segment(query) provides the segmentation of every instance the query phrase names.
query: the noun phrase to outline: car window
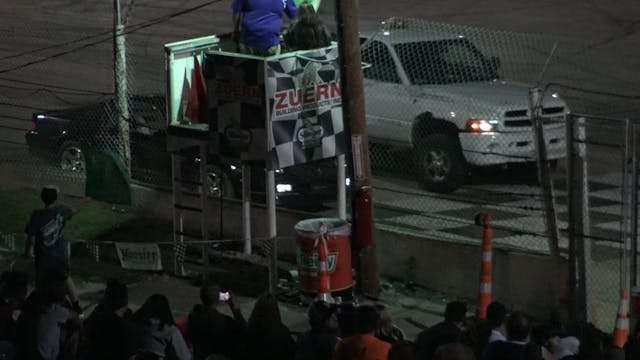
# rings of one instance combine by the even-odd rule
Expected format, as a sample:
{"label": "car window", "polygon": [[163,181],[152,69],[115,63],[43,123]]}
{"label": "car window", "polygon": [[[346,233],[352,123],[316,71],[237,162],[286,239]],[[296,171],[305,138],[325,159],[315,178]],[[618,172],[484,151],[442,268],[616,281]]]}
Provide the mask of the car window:
{"label": "car window", "polygon": [[497,77],[496,71],[491,69],[484,57],[468,40],[461,38],[449,40],[410,42],[395,45],[396,52],[412,84],[420,85],[429,84],[445,84],[492,80]]}
{"label": "car window", "polygon": [[443,46],[440,58],[447,63],[456,66],[463,66],[479,68],[485,65],[483,59],[475,48],[471,47],[469,43],[465,41],[448,41],[447,46]]}
{"label": "car window", "polygon": [[400,79],[398,75],[394,61],[389,50],[386,45],[379,41],[372,41],[362,49],[362,61],[370,66],[363,70],[363,74],[365,78],[387,82],[400,83]]}
{"label": "car window", "polygon": [[163,109],[161,109],[156,105],[151,103],[141,102],[136,103],[132,102],[130,110],[133,130],[144,133],[153,133],[164,129],[165,126]]}

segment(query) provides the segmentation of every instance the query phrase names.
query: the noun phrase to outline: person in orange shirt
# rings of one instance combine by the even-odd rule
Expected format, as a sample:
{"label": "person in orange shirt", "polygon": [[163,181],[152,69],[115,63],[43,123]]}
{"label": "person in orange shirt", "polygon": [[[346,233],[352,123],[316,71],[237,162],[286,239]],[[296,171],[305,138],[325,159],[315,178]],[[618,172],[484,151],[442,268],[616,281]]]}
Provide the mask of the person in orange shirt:
{"label": "person in orange shirt", "polygon": [[356,315],[355,317],[359,333],[341,340],[337,345],[334,353],[333,360],[387,360],[391,344],[376,338],[374,334],[378,323],[378,314],[375,307],[368,305],[362,305],[356,309]]}

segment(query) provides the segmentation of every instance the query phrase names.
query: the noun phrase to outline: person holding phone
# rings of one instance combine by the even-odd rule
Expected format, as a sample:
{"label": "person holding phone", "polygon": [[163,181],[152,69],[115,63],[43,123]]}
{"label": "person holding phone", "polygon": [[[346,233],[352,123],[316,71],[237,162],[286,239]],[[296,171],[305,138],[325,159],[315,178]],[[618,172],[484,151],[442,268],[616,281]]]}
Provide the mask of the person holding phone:
{"label": "person holding phone", "polygon": [[[218,285],[206,281],[200,288],[201,304],[196,304],[188,316],[187,331],[192,343],[194,360],[202,360],[211,355],[218,354],[223,355],[231,359],[243,359],[243,343],[246,336],[247,325],[236,298],[230,291],[222,291]],[[226,303],[233,314],[233,318],[218,311],[217,306],[221,303]]]}

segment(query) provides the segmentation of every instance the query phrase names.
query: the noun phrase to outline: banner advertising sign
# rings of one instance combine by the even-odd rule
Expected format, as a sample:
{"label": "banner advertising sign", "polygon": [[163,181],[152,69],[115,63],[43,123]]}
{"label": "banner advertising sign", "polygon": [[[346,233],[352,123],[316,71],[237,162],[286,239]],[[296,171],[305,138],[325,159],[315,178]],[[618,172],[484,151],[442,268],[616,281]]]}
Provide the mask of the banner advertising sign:
{"label": "banner advertising sign", "polygon": [[267,58],[265,68],[265,89],[268,102],[270,163],[266,164],[273,169],[278,169],[336,156],[345,153],[345,135],[342,114],[342,103],[337,46],[333,46],[317,49],[302,53],[291,53],[275,58]]}
{"label": "banner advertising sign", "polygon": [[209,128],[216,134],[219,141],[219,153],[224,157],[246,161],[265,161],[267,132],[266,134],[264,83],[264,69],[263,60],[255,58],[250,58],[239,54],[209,53],[205,55],[205,71],[209,108]]}
{"label": "banner advertising sign", "polygon": [[125,243],[115,243],[117,252],[122,268],[136,270],[151,270],[158,271],[162,270],[161,255],[159,247],[157,244]]}

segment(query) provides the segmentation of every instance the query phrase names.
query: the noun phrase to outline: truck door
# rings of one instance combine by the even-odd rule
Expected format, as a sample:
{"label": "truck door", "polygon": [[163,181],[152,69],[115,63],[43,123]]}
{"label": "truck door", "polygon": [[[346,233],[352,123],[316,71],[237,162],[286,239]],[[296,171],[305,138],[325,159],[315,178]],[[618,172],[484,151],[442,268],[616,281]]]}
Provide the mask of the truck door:
{"label": "truck door", "polygon": [[407,106],[410,106],[410,99],[407,93],[406,87],[402,85],[395,62],[389,50],[385,44],[379,41],[371,41],[362,48],[362,62],[366,64],[363,71],[367,128],[368,134],[374,141],[387,140],[409,142],[408,138],[402,134],[411,133],[402,127],[410,127],[410,123],[404,119],[409,113]]}

